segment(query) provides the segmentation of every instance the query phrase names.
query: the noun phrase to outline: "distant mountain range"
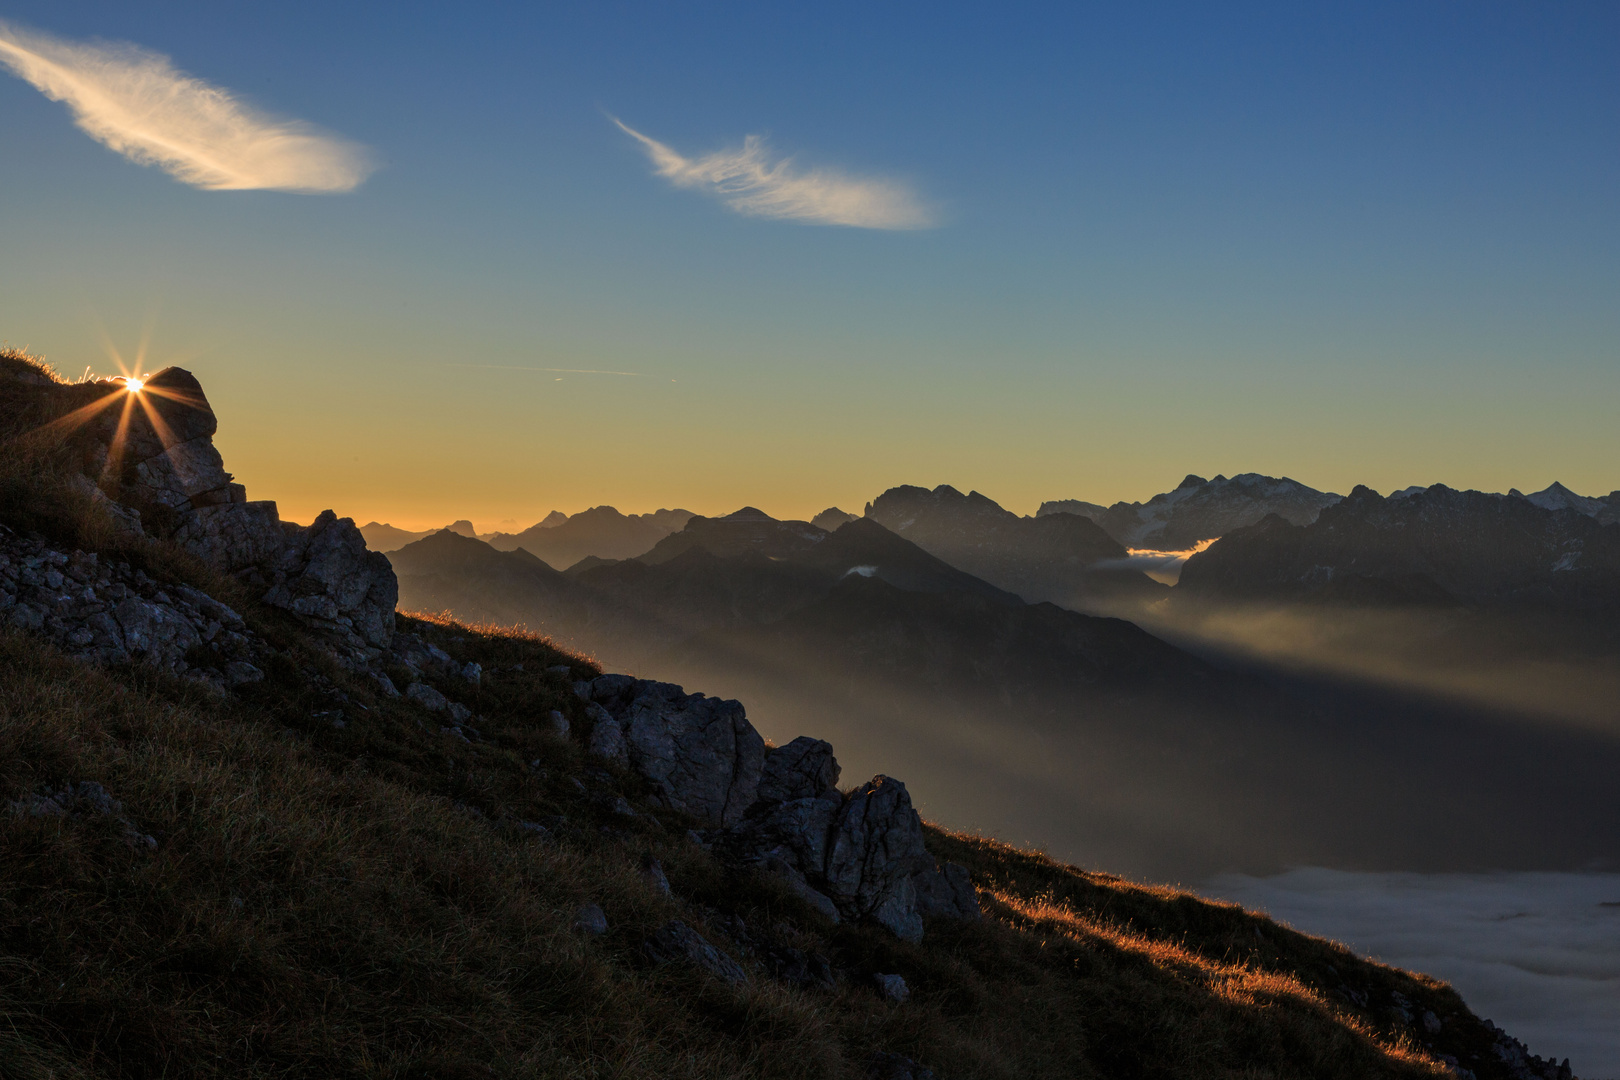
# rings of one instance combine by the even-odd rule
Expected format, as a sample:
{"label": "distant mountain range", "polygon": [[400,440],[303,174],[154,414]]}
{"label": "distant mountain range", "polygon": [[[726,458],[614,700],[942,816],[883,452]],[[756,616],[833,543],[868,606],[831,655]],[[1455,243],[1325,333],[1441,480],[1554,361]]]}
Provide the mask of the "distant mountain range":
{"label": "distant mountain range", "polygon": [[1361,603],[1430,603],[1512,605],[1620,612],[1620,525],[1602,523],[1596,515],[1571,507],[1567,491],[1501,495],[1436,486],[1382,497],[1366,487],[1356,487],[1351,496],[1323,510],[1314,522],[1299,526],[1276,515],[1224,535],[1218,543],[1189,558],[1177,591],[1206,598],[1337,601]]}
{"label": "distant mountain range", "polygon": [[[540,522],[518,533],[477,533],[470,521],[460,520],[447,527],[452,533],[480,539],[505,552],[522,547],[555,565],[565,568],[585,557],[624,558],[641,553],[664,536],[680,530],[693,515],[689,511],[661,509],[645,515],[625,515],[605,504],[571,516],[553,510]],[[387,553],[444,530],[408,531],[374,521],[359,528],[370,549]]]}
{"label": "distant mountain range", "polygon": [[1088,517],[1058,511],[1033,518],[1020,517],[975,491],[965,495],[945,484],[932,490],[911,486],[891,488],[865,507],[865,516],[945,561],[1032,602],[1044,600],[1082,609],[1104,601],[1157,598],[1166,588],[1128,565],[1126,548]]}
{"label": "distant mountain range", "polygon": [[[1092,687],[1145,679],[1150,682],[1198,677],[1203,665],[1124,621],[1087,616],[1048,604],[1032,604],[948,563],[870,519],[851,520],[832,533],[803,521],[778,521],[750,507],[721,519],[697,517],[635,559],[597,559],[570,572],[561,573],[524,549],[502,552],[487,543],[445,530],[391,553],[405,609],[453,610],[463,618],[502,623],[518,622],[626,665],[644,663],[701,635],[755,638],[763,628],[825,656],[847,647],[850,639],[841,632],[818,641],[853,606],[867,618],[930,623],[918,631],[937,644],[927,680],[948,672],[980,671],[1004,693],[1001,674],[989,672],[982,657],[1005,650],[1007,641],[1023,640],[1029,656],[1047,655],[1053,667],[1038,679]],[[894,655],[875,659],[899,671],[915,664],[898,637]],[[1014,680],[1025,684],[1035,674],[1025,670]],[[1034,648],[1036,639],[1067,643]]]}
{"label": "distant mountain range", "polygon": [[1220,537],[1233,529],[1254,524],[1273,513],[1295,524],[1309,524],[1323,508],[1341,500],[1340,495],[1318,491],[1288,478],[1273,478],[1249,472],[1229,478],[1218,475],[1212,480],[1189,474],[1174,491],[1156,495],[1145,503],[1116,503],[1109,507],[1077,500],[1042,502],[1036,517],[1065,513],[1081,516],[1096,522],[1108,535],[1127,548],[1174,551],[1189,549],[1200,542]]}

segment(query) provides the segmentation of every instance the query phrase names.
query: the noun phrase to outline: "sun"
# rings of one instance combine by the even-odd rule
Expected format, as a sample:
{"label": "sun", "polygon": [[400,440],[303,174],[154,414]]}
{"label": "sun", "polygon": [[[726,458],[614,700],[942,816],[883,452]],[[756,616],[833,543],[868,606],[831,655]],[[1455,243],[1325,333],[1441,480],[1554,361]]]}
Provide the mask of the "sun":
{"label": "sun", "polygon": [[146,381],[144,377],[129,376],[122,379],[125,385],[126,390],[130,393],[139,393],[144,386]]}

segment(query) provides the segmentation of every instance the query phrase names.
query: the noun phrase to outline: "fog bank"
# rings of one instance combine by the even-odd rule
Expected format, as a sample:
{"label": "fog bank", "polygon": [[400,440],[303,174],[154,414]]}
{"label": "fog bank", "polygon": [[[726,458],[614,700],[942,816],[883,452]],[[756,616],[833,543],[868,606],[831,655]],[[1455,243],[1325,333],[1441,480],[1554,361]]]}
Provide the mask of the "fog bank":
{"label": "fog bank", "polygon": [[1231,873],[1210,879],[1202,892],[1264,911],[1298,930],[1337,939],[1358,952],[1399,967],[1425,972],[1453,984],[1477,1015],[1490,1018],[1541,1056],[1569,1057],[1576,1075],[1587,1079],[1620,1077],[1620,873],[1530,873],[1466,874],[1362,873],[1307,867],[1266,878]]}

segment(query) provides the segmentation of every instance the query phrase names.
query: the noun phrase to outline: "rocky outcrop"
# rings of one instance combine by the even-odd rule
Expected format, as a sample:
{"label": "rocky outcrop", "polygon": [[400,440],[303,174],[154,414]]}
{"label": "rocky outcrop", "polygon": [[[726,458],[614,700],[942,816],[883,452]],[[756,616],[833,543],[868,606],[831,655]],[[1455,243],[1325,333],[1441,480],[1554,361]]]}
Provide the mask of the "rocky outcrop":
{"label": "rocky outcrop", "polygon": [[[72,402],[105,386],[107,392],[80,411],[88,416],[71,437],[83,444],[86,472],[79,483],[117,530],[129,536],[162,534],[202,561],[263,591],[265,602],[289,611],[321,635],[342,659],[359,666],[375,660],[391,643],[398,589],[388,560],[368,550],[353,522],[326,511],[308,528],[281,521],[274,501],[247,502],[245,488],[233,480],[212,440],[219,423],[198,380],[187,370],[171,367],[148,377],[136,395],[115,382],[77,386],[50,383],[42,388]],[[168,624],[153,615],[159,637],[168,640]],[[116,654],[108,627],[101,648]],[[173,631],[183,639],[186,633],[175,623]]]}
{"label": "rocky outcrop", "polygon": [[368,550],[352,519],[338,519],[333,511],[326,510],[307,528],[290,532],[280,552],[265,567],[274,582],[264,596],[266,602],[299,615],[305,623],[340,640],[369,659],[392,643],[399,586],[387,557]]}
{"label": "rocky outcrop", "polygon": [[606,674],[574,685],[593,726],[585,741],[591,755],[627,767],[649,783],[655,801],[721,828],[715,836],[716,849],[735,863],[754,866],[782,879],[795,894],[830,918],[874,922],[910,941],[922,937],[924,915],[968,919],[980,917],[975,891],[964,869],[949,864],[942,870],[925,848],[922,824],[903,782],[881,775],[845,795],[837,789],[840,769],[830,743],[805,736],[768,751],[738,702],[685,694],[680,686]]}
{"label": "rocky outcrop", "polygon": [[43,635],[72,657],[96,663],[140,663],[222,688],[258,681],[262,676],[259,667],[270,648],[248,630],[240,614],[209,596],[185,585],[162,585],[129,563],[84,552],[62,552],[0,526],[0,622]]}
{"label": "rocky outcrop", "polygon": [[663,926],[643,944],[643,953],[656,963],[681,962],[700,969],[734,986],[746,983],[747,976],[742,967],[730,956],[713,945],[683,921],[675,918]]}
{"label": "rocky outcrop", "polygon": [[842,912],[880,923],[905,940],[920,940],[923,928],[912,875],[933,864],[924,846],[920,820],[911,805],[909,795],[902,783],[880,774],[850,794],[833,822],[824,874],[829,895]]}
{"label": "rocky outcrop", "polygon": [[579,688],[581,698],[600,706],[621,730],[627,764],[649,782],[659,803],[716,825],[730,825],[740,820],[756,799],[764,758],[764,741],[748,721],[741,703],[684,692],[679,686],[607,674]]}
{"label": "rocky outcrop", "polygon": [[765,759],[756,797],[760,803],[780,803],[803,798],[839,800],[838,784],[840,769],[830,743],[802,735],[782,747],[773,748]]}

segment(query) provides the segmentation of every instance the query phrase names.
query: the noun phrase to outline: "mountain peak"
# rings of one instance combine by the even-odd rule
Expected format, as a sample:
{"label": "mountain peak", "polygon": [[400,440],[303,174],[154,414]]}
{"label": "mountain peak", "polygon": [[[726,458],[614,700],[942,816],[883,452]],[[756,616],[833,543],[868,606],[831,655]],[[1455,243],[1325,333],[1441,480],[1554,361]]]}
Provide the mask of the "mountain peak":
{"label": "mountain peak", "polygon": [[746,506],[725,516],[721,520],[734,521],[773,521],[777,520],[766,514],[762,511],[752,506]]}
{"label": "mountain peak", "polygon": [[1195,474],[1187,474],[1175,490],[1180,490],[1192,487],[1201,487],[1208,483],[1206,479]]}

